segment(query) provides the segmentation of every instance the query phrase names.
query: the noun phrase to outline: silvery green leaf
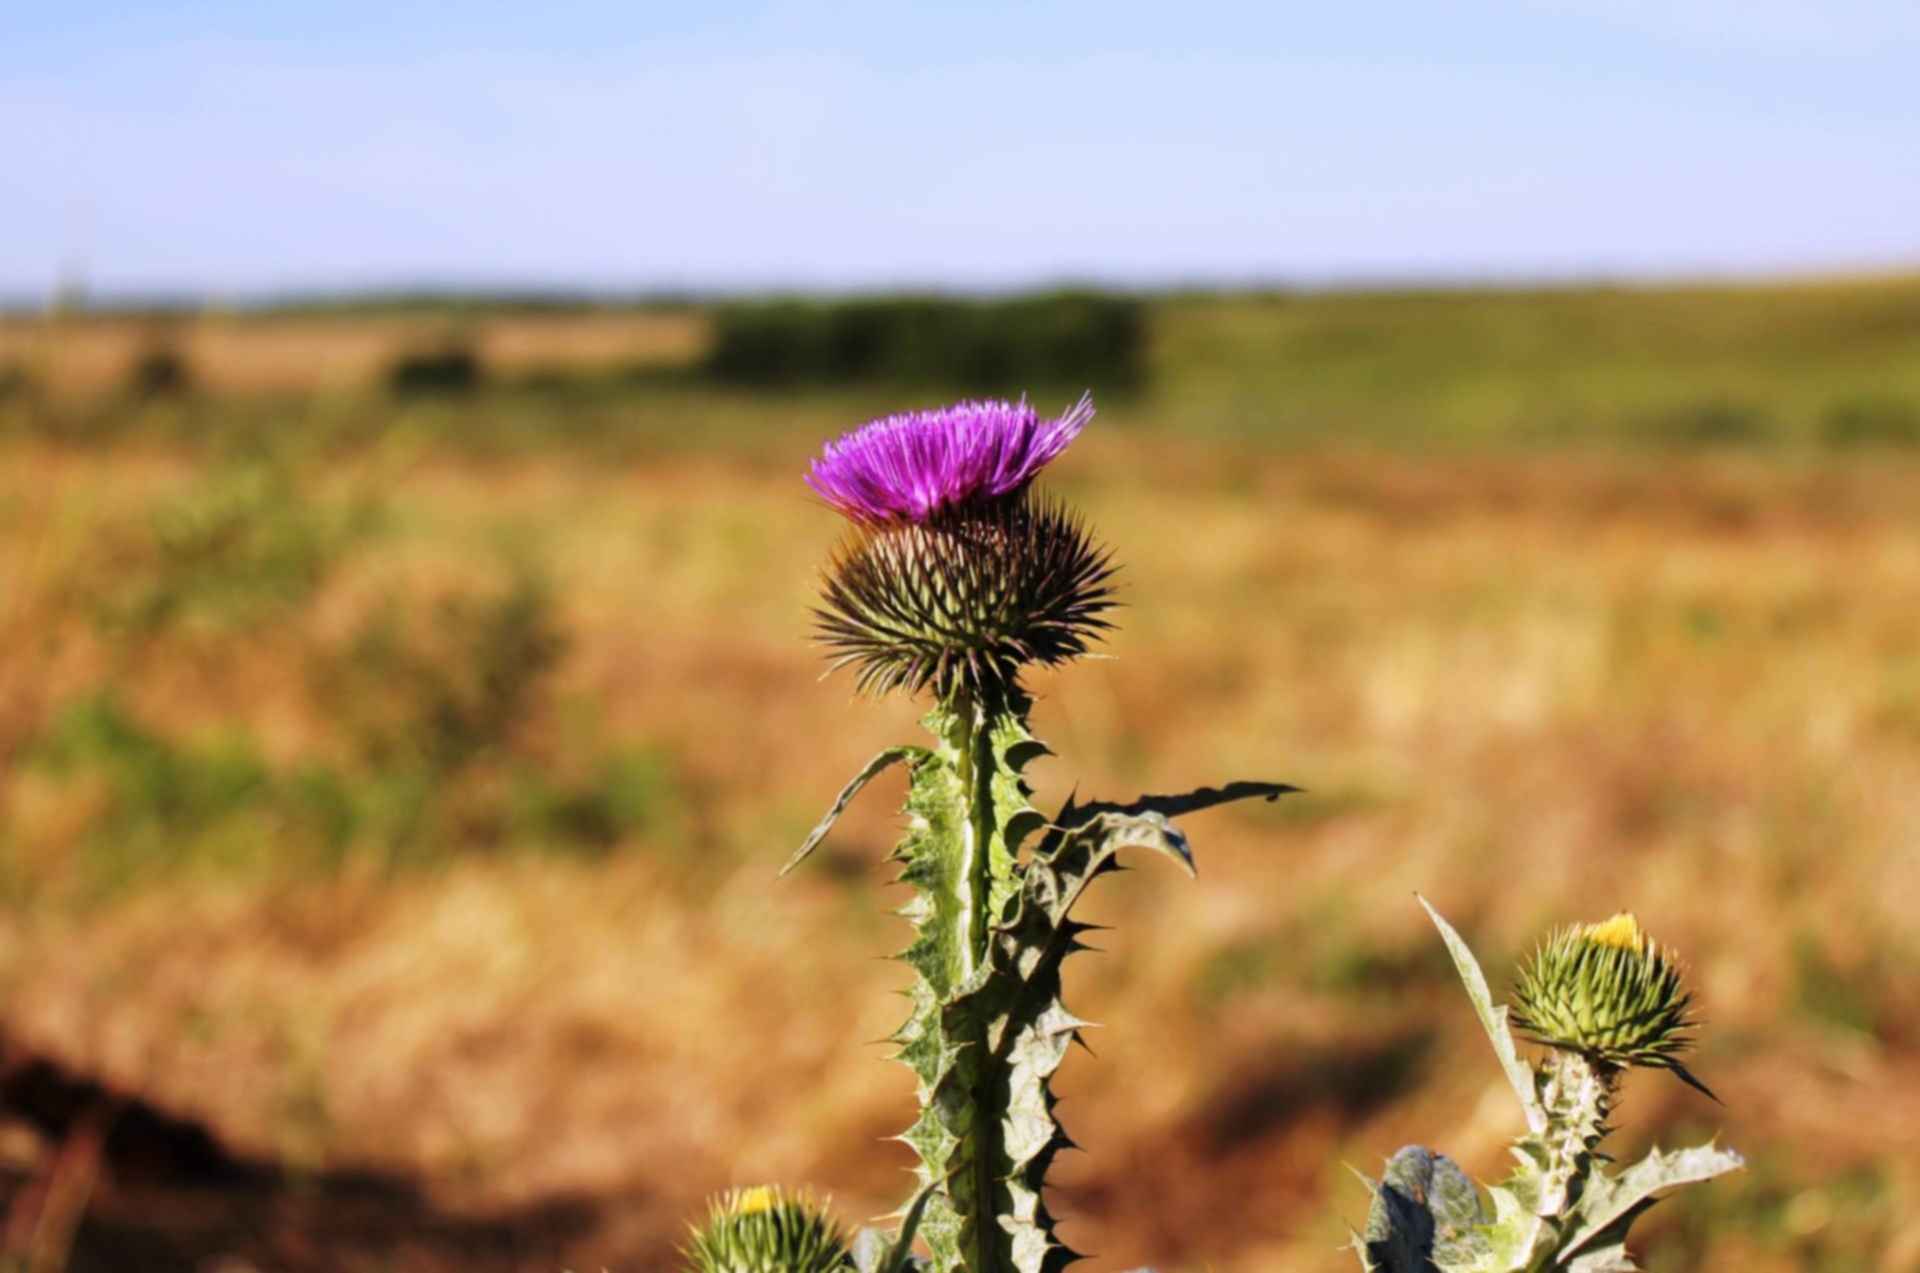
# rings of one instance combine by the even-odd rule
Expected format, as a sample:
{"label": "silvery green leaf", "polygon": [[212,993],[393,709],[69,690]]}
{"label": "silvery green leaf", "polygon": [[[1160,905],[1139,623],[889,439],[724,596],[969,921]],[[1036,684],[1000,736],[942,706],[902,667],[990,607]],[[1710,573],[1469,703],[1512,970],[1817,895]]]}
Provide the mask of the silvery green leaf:
{"label": "silvery green leaf", "polygon": [[1383,1179],[1374,1185],[1364,1236],[1363,1259],[1367,1268],[1389,1273],[1425,1273],[1430,1269],[1435,1224],[1425,1202],[1426,1176],[1430,1174],[1432,1154],[1420,1146],[1406,1146],[1389,1159]]}
{"label": "silvery green leaf", "polygon": [[1525,1267],[1543,1223],[1510,1187],[1495,1186],[1489,1189],[1494,1218],[1481,1230],[1487,1243],[1487,1253],[1482,1263],[1465,1265],[1458,1273],[1505,1270]]}
{"label": "silvery green leaf", "polygon": [[1086,822],[1108,813],[1131,817],[1152,813],[1171,818],[1247,799],[1260,798],[1270,803],[1284,795],[1299,792],[1300,788],[1288,784],[1252,781],[1233,781],[1220,788],[1204,787],[1183,793],[1168,795],[1145,795],[1129,803],[1101,802],[1078,806],[1071,796],[1035,852],[1038,856],[1056,851],[1062,837]]}
{"label": "silvery green leaf", "polygon": [[891,1235],[877,1228],[863,1227],[856,1234],[849,1251],[857,1273],[886,1273],[888,1254],[892,1246]]}
{"label": "silvery green leaf", "polygon": [[1484,975],[1471,951],[1459,935],[1424,898],[1415,895],[1438,929],[1450,953],[1470,999],[1508,1079],[1523,1108],[1529,1129],[1537,1135],[1547,1128],[1547,1115],[1537,1096],[1533,1071],[1520,1057],[1508,1026],[1506,1005],[1494,1005]]}
{"label": "silvery green leaf", "polygon": [[919,1262],[912,1254],[912,1246],[922,1218],[934,1192],[933,1186],[923,1186],[910,1202],[902,1218],[902,1226],[896,1234],[870,1227],[861,1228],[852,1245],[851,1253],[857,1273],[898,1273],[917,1266]]}
{"label": "silvery green leaf", "polygon": [[[986,1039],[995,1065],[1005,1076],[1004,1105],[999,1114],[1006,1208],[1000,1223],[1009,1235],[1012,1266],[1022,1273],[1052,1273],[1076,1256],[1059,1242],[1041,1196],[1051,1160],[1071,1143],[1054,1117],[1050,1080],[1086,1023],[1070,1013],[1061,998],[1060,966],[1069,955],[1086,948],[1079,939],[1089,928],[1070,914],[1092,880],[1116,868],[1118,854],[1129,848],[1163,853],[1192,874],[1192,850],[1186,838],[1157,807],[1129,813],[1116,806],[1075,807],[1070,803],[1018,872],[1019,887],[995,927],[990,976],[955,997],[949,1010],[975,1015],[987,1022]],[[1208,803],[1274,793],[1272,784],[1244,784],[1233,794],[1214,792]]]}
{"label": "silvery green leaf", "polygon": [[1436,1267],[1445,1270],[1500,1268],[1488,1230],[1493,1214],[1470,1177],[1449,1158],[1420,1146],[1405,1146],[1389,1160],[1382,1180],[1374,1188],[1374,1199],[1368,1218],[1365,1253],[1369,1264],[1394,1273],[1418,1273]]}
{"label": "silvery green leaf", "polygon": [[917,761],[928,754],[924,748],[909,746],[897,746],[881,751],[844,787],[827,813],[816,825],[799,848],[777,874],[783,878],[803,861],[825,837],[850,802],[869,781],[894,764],[904,761]]}
{"label": "silvery green leaf", "polygon": [[1469,1269],[1493,1266],[1494,1244],[1486,1231],[1494,1216],[1474,1182],[1454,1161],[1444,1155],[1435,1155],[1428,1189],[1427,1206],[1434,1219],[1433,1257],[1436,1264],[1446,1269]]}
{"label": "silvery green leaf", "polygon": [[[1597,1257],[1609,1248],[1623,1245],[1631,1222],[1655,1201],[1658,1191],[1690,1183],[1702,1182],[1745,1167],[1744,1160],[1737,1154],[1710,1144],[1671,1152],[1656,1150],[1615,1176],[1596,1170],[1587,1182],[1575,1213],[1578,1222],[1561,1248],[1563,1256],[1590,1251]],[[1591,1266],[1595,1270],[1613,1267],[1600,1262]]]}
{"label": "silvery green leaf", "polygon": [[1641,1268],[1626,1251],[1622,1243],[1611,1243],[1605,1247],[1593,1250],[1574,1257],[1571,1261],[1556,1266],[1568,1273],[1641,1273]]}

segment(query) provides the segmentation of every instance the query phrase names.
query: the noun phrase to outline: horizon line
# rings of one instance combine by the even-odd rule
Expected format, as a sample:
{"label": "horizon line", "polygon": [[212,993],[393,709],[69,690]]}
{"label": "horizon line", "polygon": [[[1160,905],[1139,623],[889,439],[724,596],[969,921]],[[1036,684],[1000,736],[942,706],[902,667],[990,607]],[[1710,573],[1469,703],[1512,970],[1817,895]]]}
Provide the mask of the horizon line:
{"label": "horizon line", "polygon": [[588,285],[553,281],[409,279],[348,284],[227,289],[208,287],[94,287],[68,282],[35,295],[0,292],[0,316],[15,318],[61,312],[83,315],[151,314],[427,307],[438,305],[547,309],[636,308],[709,305],[761,301],[822,301],[923,296],[975,299],[1078,292],[1142,297],[1466,293],[1514,294],[1555,292],[1797,288],[1893,284],[1920,279],[1920,254],[1911,258],[1844,266],[1651,270],[1515,270],[1360,271],[1314,275],[1253,272],[1235,277],[1199,272],[1148,279],[1065,272],[1010,282],[961,283],[908,279],[835,283],[769,280],[746,283],[660,283],[648,285]]}

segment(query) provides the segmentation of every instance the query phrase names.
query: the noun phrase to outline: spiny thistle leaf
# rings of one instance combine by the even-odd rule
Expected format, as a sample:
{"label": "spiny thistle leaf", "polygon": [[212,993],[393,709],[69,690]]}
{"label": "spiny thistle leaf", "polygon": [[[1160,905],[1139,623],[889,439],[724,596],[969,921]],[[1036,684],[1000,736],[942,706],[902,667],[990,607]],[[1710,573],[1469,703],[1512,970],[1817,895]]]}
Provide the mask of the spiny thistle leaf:
{"label": "spiny thistle leaf", "polygon": [[867,693],[931,689],[943,701],[962,689],[976,699],[993,701],[1015,684],[1022,666],[1060,664],[1086,653],[1091,642],[1112,626],[1105,615],[1113,606],[1111,557],[1065,507],[1022,492],[1010,498],[945,510],[922,522],[901,522],[857,529],[838,549],[823,578],[823,605],[815,611],[821,641],[830,649],[833,668],[854,667],[856,688]]}
{"label": "spiny thistle leaf", "polygon": [[1490,1255],[1491,1244],[1484,1230],[1494,1217],[1471,1179],[1449,1157],[1416,1145],[1405,1146],[1389,1160],[1380,1183],[1368,1182],[1374,1193],[1364,1237],[1367,1265],[1394,1273],[1422,1273],[1435,1265],[1448,1268],[1468,1267]]}
{"label": "spiny thistle leaf", "polygon": [[1624,1242],[1632,1222],[1656,1201],[1657,1191],[1713,1179],[1746,1166],[1741,1156],[1710,1144],[1671,1152],[1652,1150],[1646,1157],[1616,1175],[1596,1172],[1582,1193],[1577,1210],[1577,1224],[1561,1248],[1561,1253],[1595,1261],[1584,1267],[1595,1269],[1636,1267],[1625,1257]]}
{"label": "spiny thistle leaf", "polygon": [[812,830],[799,848],[778,872],[783,878],[808,857],[829,832],[850,802],[869,781],[894,764],[904,761],[918,761],[926,756],[926,749],[912,746],[898,746],[882,750],[845,786],[828,811]]}
{"label": "spiny thistle leaf", "polygon": [[852,1261],[845,1234],[808,1190],[790,1193],[775,1186],[730,1191],[711,1200],[706,1224],[691,1228],[691,1242],[683,1251],[690,1273],[824,1273],[851,1268]]}
{"label": "spiny thistle leaf", "polygon": [[852,1260],[859,1273],[900,1273],[916,1263],[911,1250],[918,1230],[935,1190],[934,1186],[928,1185],[921,1188],[905,1208],[900,1229],[890,1234],[870,1227],[861,1229],[852,1246]]}
{"label": "spiny thistle leaf", "polygon": [[[1036,850],[1039,855],[1055,852],[1062,838],[1083,824],[1103,814],[1112,813],[1130,817],[1152,813],[1171,818],[1250,798],[1261,798],[1270,804],[1283,795],[1300,792],[1300,788],[1287,784],[1252,781],[1233,781],[1220,788],[1205,787],[1175,795],[1146,795],[1128,803],[1100,802],[1079,805],[1071,794]],[[1193,864],[1188,862],[1187,867],[1191,873]]]}
{"label": "spiny thistle leaf", "polygon": [[1068,1011],[1061,997],[1060,966],[1079,947],[1078,936],[1086,928],[1070,919],[1069,912],[1092,880],[1112,868],[1121,849],[1135,846],[1161,852],[1191,867],[1191,851],[1184,837],[1160,814],[1131,817],[1108,813],[1073,830],[1051,853],[1035,853],[1022,874],[1020,891],[994,935],[994,975],[960,1006],[988,1022],[987,1041],[1006,1085],[1001,1113],[1003,1157],[1000,1173],[1007,1205],[999,1221],[1012,1238],[1012,1267],[1023,1273],[1052,1273],[1080,1257],[1059,1240],[1043,1196],[1046,1174],[1055,1156],[1072,1143],[1053,1116],[1056,1100],[1049,1083],[1084,1023]]}
{"label": "spiny thistle leaf", "polygon": [[1448,922],[1421,896],[1416,899],[1436,926],[1455,964],[1456,969],[1507,1078],[1522,1106],[1529,1129],[1536,1133],[1545,1130],[1546,1116],[1537,1098],[1533,1072],[1520,1057],[1508,1026],[1508,1008],[1493,1003],[1486,979],[1470,949]]}

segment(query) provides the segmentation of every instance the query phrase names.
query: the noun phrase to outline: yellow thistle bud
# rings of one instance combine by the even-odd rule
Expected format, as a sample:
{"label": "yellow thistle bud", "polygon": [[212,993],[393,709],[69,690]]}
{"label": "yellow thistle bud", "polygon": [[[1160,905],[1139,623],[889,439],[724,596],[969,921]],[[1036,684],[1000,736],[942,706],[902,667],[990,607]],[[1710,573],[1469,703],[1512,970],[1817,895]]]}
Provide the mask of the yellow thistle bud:
{"label": "yellow thistle bud", "polygon": [[1678,964],[1643,931],[1633,915],[1624,912],[1600,923],[1566,928],[1553,933],[1519,970],[1512,1002],[1513,1024],[1542,1044],[1582,1054],[1599,1065],[1614,1069],[1636,1066],[1665,1068],[1708,1095],[1712,1095],[1678,1060],[1691,1043],[1690,997],[1683,989]]}
{"label": "yellow thistle bud", "polygon": [[692,1242],[683,1250],[690,1273],[824,1273],[852,1268],[847,1236],[808,1190],[789,1193],[777,1186],[758,1186],[726,1192],[710,1201],[707,1224],[692,1228]]}

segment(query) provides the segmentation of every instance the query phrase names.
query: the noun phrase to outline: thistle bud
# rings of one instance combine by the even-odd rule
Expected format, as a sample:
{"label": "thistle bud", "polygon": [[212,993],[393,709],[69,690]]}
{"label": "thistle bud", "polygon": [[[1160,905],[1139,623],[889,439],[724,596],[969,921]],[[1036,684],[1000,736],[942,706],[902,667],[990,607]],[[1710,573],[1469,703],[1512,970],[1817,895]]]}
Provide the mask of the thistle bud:
{"label": "thistle bud", "polygon": [[789,1193],[774,1185],[727,1191],[711,1200],[706,1225],[692,1228],[692,1243],[683,1251],[690,1273],[828,1273],[853,1267],[846,1235],[808,1191]]}
{"label": "thistle bud", "polygon": [[1600,923],[1567,928],[1553,933],[1520,969],[1513,996],[1513,1024],[1540,1043],[1580,1054],[1608,1070],[1637,1066],[1667,1069],[1708,1096],[1712,1095],[1677,1059],[1691,1044],[1690,996],[1683,989],[1678,964],[1643,931],[1633,915],[1624,912]]}

